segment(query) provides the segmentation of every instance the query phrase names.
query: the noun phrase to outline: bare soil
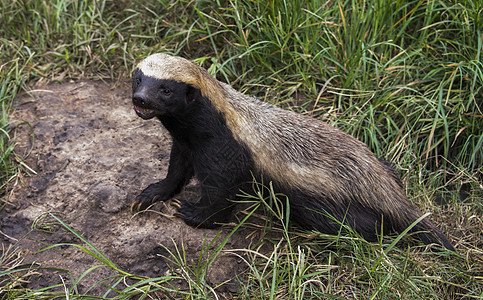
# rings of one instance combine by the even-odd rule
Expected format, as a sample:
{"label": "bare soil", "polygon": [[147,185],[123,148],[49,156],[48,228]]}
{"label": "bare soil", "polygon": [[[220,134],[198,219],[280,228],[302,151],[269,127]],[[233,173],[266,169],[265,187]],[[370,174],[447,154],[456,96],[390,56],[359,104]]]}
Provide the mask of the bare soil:
{"label": "bare soil", "polygon": [[[167,171],[171,141],[168,133],[157,120],[144,121],[135,115],[131,103],[130,82],[114,88],[107,84],[95,81],[81,81],[66,83],[55,83],[40,87],[16,99],[16,119],[28,121],[33,131],[27,126],[22,126],[18,139],[17,152],[26,153],[32,149],[25,163],[37,173],[27,178],[14,192],[7,207],[0,212],[0,240],[4,248],[13,245],[27,254],[23,261],[37,264],[42,267],[37,275],[29,278],[28,287],[37,288],[59,284],[72,285],[70,277],[79,278],[85,271],[99,263],[95,258],[72,246],[57,247],[37,253],[40,249],[59,243],[75,243],[85,246],[79,239],[59,225],[45,213],[52,212],[90,242],[121,269],[132,274],[156,277],[170,274],[172,268],[177,268],[169,261],[170,255],[167,250],[175,252],[175,246],[184,247],[188,261],[198,261],[204,243],[212,241],[221,231],[221,235],[210,251],[232,231],[233,225],[211,230],[193,228],[173,216],[175,209],[171,201],[157,204],[149,210],[133,215],[130,210],[130,204],[142,189],[164,177]],[[209,268],[207,282],[223,293],[237,291],[237,282],[234,278],[246,268],[240,260],[232,256],[222,256]],[[246,228],[235,232],[224,249],[248,248],[259,240],[262,233]],[[81,293],[86,291],[102,279],[114,274],[110,268],[98,268],[83,278],[78,286]],[[196,202],[200,194],[194,181],[177,198]],[[101,285],[89,290],[89,294],[103,295],[108,289]],[[61,271],[51,270],[47,268],[68,270],[71,274]]]}

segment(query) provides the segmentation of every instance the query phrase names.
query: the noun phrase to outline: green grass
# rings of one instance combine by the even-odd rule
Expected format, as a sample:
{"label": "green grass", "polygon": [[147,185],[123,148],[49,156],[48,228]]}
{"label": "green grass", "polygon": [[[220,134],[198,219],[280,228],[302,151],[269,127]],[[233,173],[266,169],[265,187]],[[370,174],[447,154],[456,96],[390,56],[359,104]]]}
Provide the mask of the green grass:
{"label": "green grass", "polygon": [[[15,185],[18,181],[20,172],[29,172],[34,173],[29,167],[22,162],[23,158],[14,151],[16,130],[19,126],[26,125],[25,122],[14,120],[9,116],[13,113],[12,102],[13,99],[25,82],[25,77],[22,75],[25,71],[16,58],[0,66],[0,105],[1,109],[0,116],[0,194],[2,198],[0,205],[1,210],[7,203],[2,196],[8,192],[10,187]],[[27,153],[23,155],[29,155]]]}
{"label": "green grass", "polygon": [[[259,1],[243,0],[192,1],[188,0],[84,1],[0,0],[0,182],[1,208],[8,203],[10,191],[29,169],[22,161],[22,156],[14,151],[16,128],[23,123],[14,119],[12,102],[16,95],[36,83],[85,78],[107,80],[114,84],[126,84],[136,61],[152,53],[163,51],[187,57],[200,63],[219,79],[232,84],[238,89],[289,109],[325,120],[367,143],[376,154],[393,162],[400,171],[411,200],[424,211],[433,211],[457,244],[461,256],[428,252],[422,247],[405,244],[392,248],[390,239],[372,245],[349,233],[336,237],[290,231],[282,225],[283,239],[274,242],[274,251],[267,256],[254,249],[247,249],[245,261],[249,271],[240,278],[244,284],[237,297],[249,299],[301,298],[361,298],[366,299],[407,298],[470,299],[483,297],[481,245],[483,226],[483,62],[483,1],[415,0],[404,1],[282,0]],[[212,258],[200,257],[201,265],[193,268],[183,260],[182,244],[170,258],[184,273],[174,273],[173,278],[185,280],[194,290],[185,292],[185,298],[216,298],[216,291],[206,283],[204,276]],[[0,264],[0,297],[34,297],[35,291],[11,291],[16,281],[13,270],[21,264],[13,249],[3,249]],[[133,289],[124,290],[119,297],[130,295],[138,287],[154,287],[169,294],[171,278],[138,278]],[[115,269],[103,256],[87,246],[87,253],[96,254],[103,266]],[[117,269],[120,278],[136,276]],[[273,209],[272,214],[282,217],[281,212]],[[76,296],[76,289],[68,291]]]}

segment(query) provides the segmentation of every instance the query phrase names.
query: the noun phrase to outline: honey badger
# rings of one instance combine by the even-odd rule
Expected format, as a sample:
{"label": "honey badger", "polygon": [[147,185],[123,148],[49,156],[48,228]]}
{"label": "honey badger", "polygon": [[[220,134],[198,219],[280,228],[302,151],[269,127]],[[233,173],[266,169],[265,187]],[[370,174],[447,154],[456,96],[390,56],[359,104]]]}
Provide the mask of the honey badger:
{"label": "honey badger", "polygon": [[[422,215],[409,202],[397,177],[392,169],[378,160],[365,144],[345,133],[321,121],[267,104],[237,91],[230,86],[215,79],[205,69],[183,58],[162,54],[153,54],[138,64],[133,76],[133,106],[138,116],[144,119],[158,118],[169,132],[173,140],[168,171],[166,178],[145,188],[132,204],[133,209],[144,209],[155,202],[168,200],[179,192],[193,176],[199,180],[201,188],[201,200],[195,204],[183,200],[177,214],[190,226],[210,228],[229,220],[233,205],[230,199],[235,199],[240,190],[250,186],[253,179],[272,183],[275,190],[284,194],[289,198],[290,218],[304,228],[330,234],[338,234],[341,222],[347,224],[369,241],[376,241],[378,235],[402,231]],[[453,251],[453,247],[446,237],[427,219],[423,219],[412,229],[425,244],[438,243]]]}

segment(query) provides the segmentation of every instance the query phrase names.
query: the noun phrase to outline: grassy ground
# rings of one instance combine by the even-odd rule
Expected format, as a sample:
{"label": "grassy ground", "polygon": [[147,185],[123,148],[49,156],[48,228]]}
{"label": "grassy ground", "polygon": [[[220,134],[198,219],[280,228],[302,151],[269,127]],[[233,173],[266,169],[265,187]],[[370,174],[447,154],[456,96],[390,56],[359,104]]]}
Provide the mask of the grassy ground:
{"label": "grassy ground", "polygon": [[[264,98],[273,103],[327,121],[364,141],[377,155],[393,162],[399,168],[411,200],[424,211],[436,212],[444,230],[452,236],[461,256],[429,252],[423,247],[393,245],[393,239],[383,240],[378,244],[369,244],[355,236],[328,237],[319,234],[286,232],[284,240],[275,242],[273,255],[265,257],[252,248],[246,261],[249,269],[238,297],[251,299],[296,298],[407,298],[470,299],[483,297],[483,200],[483,112],[483,0],[453,1],[420,0],[400,1],[283,0],[257,1],[244,0],[192,1],[185,0],[87,1],[0,0],[0,103],[2,108],[0,122],[0,163],[1,206],[7,205],[9,192],[29,169],[14,152],[16,120],[12,119],[12,101],[18,92],[38,83],[82,78],[111,80],[123,84],[129,77],[135,62],[151,53],[163,51],[184,56],[199,62],[220,80],[229,82],[242,91]],[[185,273],[172,276],[184,278],[194,289],[183,297],[217,298],[217,292],[203,282],[203,272],[209,267],[210,259],[196,273],[182,261],[182,255],[172,254]],[[0,260],[0,297],[34,297],[29,290],[14,291],[11,271],[18,261],[16,254],[4,248]],[[169,294],[169,278],[138,280],[138,292],[157,288]],[[136,289],[121,291],[119,296],[134,294]],[[49,296],[48,291],[37,291],[36,297]],[[119,271],[119,277],[130,275]]]}

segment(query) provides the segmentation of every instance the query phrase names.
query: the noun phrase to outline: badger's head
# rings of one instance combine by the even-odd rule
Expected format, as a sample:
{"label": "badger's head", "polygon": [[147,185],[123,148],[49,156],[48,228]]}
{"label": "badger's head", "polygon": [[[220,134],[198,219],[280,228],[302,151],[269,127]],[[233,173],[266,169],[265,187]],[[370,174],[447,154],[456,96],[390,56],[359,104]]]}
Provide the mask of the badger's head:
{"label": "badger's head", "polygon": [[180,115],[195,98],[200,94],[200,90],[186,83],[182,76],[174,76],[173,72],[182,72],[179,68],[174,67],[173,63],[177,60],[173,57],[162,54],[156,54],[148,57],[138,65],[134,73],[133,80],[133,94],[132,98],[134,109],[138,116],[144,119],[149,119],[157,116],[170,115]]}
{"label": "badger's head", "polygon": [[184,83],[173,80],[159,79],[146,75],[142,70],[138,69],[134,74],[133,85],[133,96],[132,98],[134,109],[138,116],[144,119],[149,119],[158,116],[168,115],[175,116],[181,115],[187,108],[190,102],[194,100],[200,92],[198,89]]}
{"label": "badger's head", "polygon": [[224,91],[219,82],[215,79],[205,70],[199,66],[181,57],[176,57],[165,54],[155,54],[148,57],[138,64],[133,77],[133,95],[132,99],[135,111],[142,119],[149,119],[156,116],[171,115],[178,115],[187,109],[188,105],[202,94],[215,104],[221,103],[223,106],[225,101]]}

